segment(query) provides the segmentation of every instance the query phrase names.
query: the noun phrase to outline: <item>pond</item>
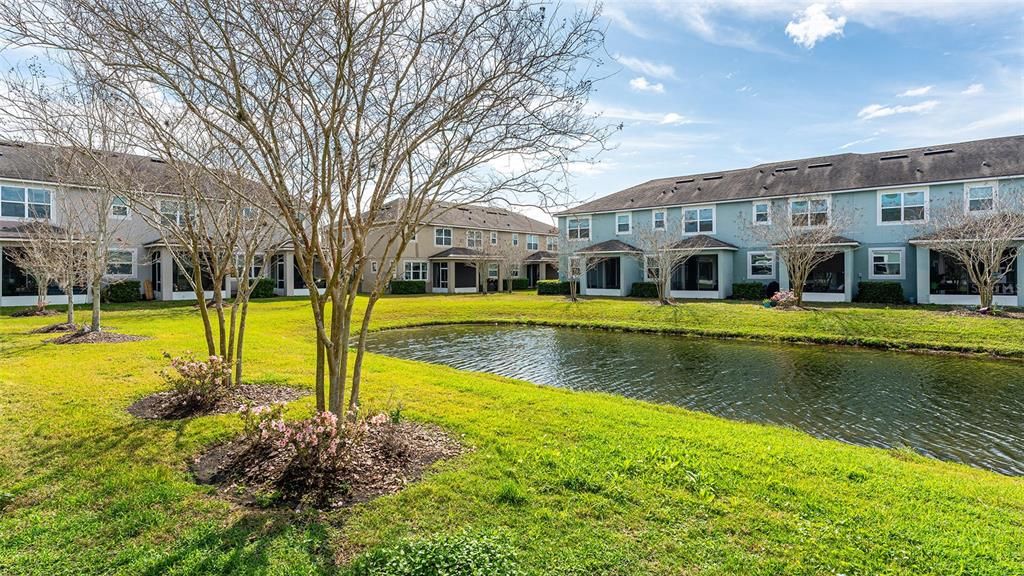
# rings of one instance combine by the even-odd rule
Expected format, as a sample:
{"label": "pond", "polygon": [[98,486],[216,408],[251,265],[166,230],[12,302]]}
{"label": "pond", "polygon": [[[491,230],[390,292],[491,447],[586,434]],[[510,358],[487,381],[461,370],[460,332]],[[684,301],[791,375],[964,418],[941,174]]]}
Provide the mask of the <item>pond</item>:
{"label": "pond", "polygon": [[460,369],[487,372],[557,387],[607,392],[654,402],[669,403],[733,419],[791,426],[819,437],[884,448],[907,446],[922,454],[1013,475],[1024,475],[1024,363],[943,355],[927,355],[834,347],[787,345],[648,334],[544,327],[469,325],[395,330],[373,334],[370,351],[402,358],[448,365]]}

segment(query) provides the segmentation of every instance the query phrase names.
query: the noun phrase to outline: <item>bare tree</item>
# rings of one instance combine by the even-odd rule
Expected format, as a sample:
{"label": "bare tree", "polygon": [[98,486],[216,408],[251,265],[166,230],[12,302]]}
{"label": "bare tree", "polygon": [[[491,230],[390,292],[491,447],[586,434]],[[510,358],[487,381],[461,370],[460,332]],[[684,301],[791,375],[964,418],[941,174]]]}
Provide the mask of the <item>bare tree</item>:
{"label": "bare tree", "polygon": [[562,233],[559,238],[558,245],[558,255],[560,270],[564,266],[564,276],[568,282],[570,302],[578,302],[578,293],[581,283],[589,271],[595,268],[607,258],[589,253],[587,249],[589,245],[589,239],[569,239],[566,233]]}
{"label": "bare tree", "polygon": [[21,247],[9,250],[11,261],[17,266],[26,272],[36,284],[37,292],[37,299],[35,307],[35,314],[46,314],[48,286],[55,280],[52,267],[55,254],[60,248],[55,240],[56,235],[49,224],[41,222],[32,222],[24,228],[24,241]]}
{"label": "bare tree", "polygon": [[[53,282],[66,294],[66,325],[71,326],[75,324],[74,290],[83,284],[81,272],[84,268],[85,252],[68,229],[37,221],[24,228],[24,243],[21,250],[14,253],[14,262],[29,271],[37,283],[44,287]],[[45,288],[40,290],[40,298],[45,298]],[[40,281],[41,276],[47,278],[45,282]]]}
{"label": "bare tree", "polygon": [[791,289],[796,297],[798,306],[802,306],[805,287],[813,270],[843,250],[841,234],[847,229],[854,216],[853,210],[839,214],[831,208],[828,200],[813,198],[805,200],[798,199],[791,202],[779,201],[770,203],[770,221],[759,223],[741,216],[739,226],[756,244],[774,249],[788,271]]}
{"label": "bare tree", "polygon": [[1002,282],[1015,264],[1024,242],[1024,195],[1018,190],[1006,190],[996,199],[990,209],[971,212],[958,202],[931,211],[928,223],[923,226],[925,234],[922,239],[928,248],[949,256],[961,264],[965,269],[970,282],[978,290],[981,311],[991,310],[997,284]]}
{"label": "bare tree", "polygon": [[517,275],[522,274],[527,258],[532,252],[526,248],[526,243],[521,241],[513,242],[512,240],[508,240],[495,247],[494,252],[503,274],[499,274],[499,283],[502,279],[502,275],[507,276],[507,292],[513,293],[513,279],[519,276],[513,276],[514,271]]}
{"label": "bare tree", "polygon": [[[319,345],[327,362],[328,410],[344,415],[345,373],[354,368],[347,412],[358,410],[365,331],[358,332],[354,367],[349,356],[354,325],[367,324],[376,298],[373,293],[353,325],[357,291],[367,265],[365,248],[386,202],[405,200],[393,216],[399,222],[416,225],[442,200],[456,205],[497,199],[537,204],[567,191],[566,164],[601,149],[606,131],[585,111],[602,41],[596,10],[559,14],[546,4],[491,0],[470,3],[386,0],[377,3],[320,1],[296,3],[273,0],[197,3],[168,0],[142,5],[132,0],[42,0],[32,3],[12,3],[0,11],[0,20],[15,42],[67,50],[103,70],[105,84],[134,105],[134,116],[157,130],[187,117],[241,154],[291,238],[296,264],[307,285],[314,283],[314,266],[321,266],[327,281],[325,291],[310,290],[310,303]],[[387,237],[388,254],[401,254],[409,236],[399,231]],[[317,369],[317,391],[324,389],[324,370]]]}
{"label": "bare tree", "polygon": [[701,235],[680,239],[682,235],[682,225],[666,223],[660,228],[635,228],[631,236],[639,251],[635,255],[643,269],[645,278],[649,278],[656,285],[659,304],[670,305],[674,303],[670,297],[669,285],[673,272],[679,267],[684,265],[690,258],[707,249],[709,241],[707,236]]}

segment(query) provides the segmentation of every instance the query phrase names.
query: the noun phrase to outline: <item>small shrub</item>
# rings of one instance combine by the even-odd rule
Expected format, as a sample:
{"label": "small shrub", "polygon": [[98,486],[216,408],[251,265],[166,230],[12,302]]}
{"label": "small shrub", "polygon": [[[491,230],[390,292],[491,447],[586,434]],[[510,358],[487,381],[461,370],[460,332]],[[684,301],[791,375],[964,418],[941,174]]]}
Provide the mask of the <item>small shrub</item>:
{"label": "small shrub", "polygon": [[898,282],[884,281],[863,281],[858,283],[858,292],[855,298],[856,302],[868,303],[891,304],[901,304],[905,302],[905,298],[902,284]]}
{"label": "small shrub", "polygon": [[[524,277],[511,278],[512,288],[513,291],[528,290],[529,288],[529,280]],[[503,290],[507,290],[509,280],[504,278],[503,283]]]}
{"label": "small shrub", "polygon": [[179,403],[182,407],[190,409],[202,409],[212,407],[232,390],[231,377],[232,367],[219,356],[210,356],[207,361],[196,360],[190,355],[183,357],[172,357],[165,353],[165,357],[170,358],[172,371],[164,370],[162,375],[174,392]]}
{"label": "small shrub", "polygon": [[426,293],[426,281],[402,280],[392,280],[389,285],[390,293],[393,294],[422,294]]}
{"label": "small shrub", "polygon": [[744,282],[742,283],[734,283],[732,286],[732,298],[742,300],[758,301],[765,297],[765,285],[759,282]]}
{"label": "small shrub", "polygon": [[568,281],[556,280],[542,280],[537,282],[537,295],[566,295],[570,294],[570,287]]}
{"label": "small shrub", "polygon": [[630,296],[640,298],[658,298],[658,291],[656,283],[652,282],[634,282],[631,288]]}
{"label": "small shrub", "polygon": [[777,292],[771,297],[771,301],[774,306],[786,308],[796,306],[797,302],[796,294],[791,290]]}
{"label": "small shrub", "polygon": [[275,284],[275,280],[268,278],[260,278],[252,289],[250,296],[250,298],[254,299],[269,298],[274,296]]}
{"label": "small shrub", "polygon": [[520,576],[523,572],[518,566],[518,560],[514,550],[505,538],[492,534],[472,535],[465,532],[428,540],[408,541],[395,546],[374,550],[357,559],[347,571],[348,576],[431,576],[454,575]]}
{"label": "small shrub", "polygon": [[290,454],[291,458],[279,482],[283,495],[299,499],[308,498],[318,501],[329,494],[347,460],[345,451],[354,441],[353,435],[357,433],[359,427],[351,426],[344,428],[350,436],[343,436],[336,417],[333,413],[324,411],[316,414],[310,418],[297,421],[286,421],[281,417],[261,419],[257,425],[256,437],[261,444],[281,453]]}
{"label": "small shrub", "polygon": [[102,292],[102,300],[109,303],[120,303],[135,302],[141,300],[141,295],[140,282],[135,280],[125,280],[107,285]]}

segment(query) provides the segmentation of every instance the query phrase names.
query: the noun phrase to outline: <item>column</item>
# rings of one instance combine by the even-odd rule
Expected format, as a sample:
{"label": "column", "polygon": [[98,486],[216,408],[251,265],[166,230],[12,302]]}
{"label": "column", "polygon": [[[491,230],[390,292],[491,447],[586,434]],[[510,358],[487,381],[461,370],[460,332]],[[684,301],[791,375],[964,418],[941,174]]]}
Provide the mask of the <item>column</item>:
{"label": "column", "polygon": [[930,304],[930,250],[924,246],[917,246],[916,249],[916,300],[918,304]]}
{"label": "column", "polygon": [[294,279],[295,271],[294,252],[288,251],[283,253],[285,272],[285,296],[293,296],[295,291],[295,284]]}
{"label": "column", "polygon": [[173,299],[173,295],[174,289],[173,285],[174,277],[174,259],[169,249],[165,247],[159,249],[161,292],[159,296],[160,299],[169,301]]}
{"label": "column", "polygon": [[451,260],[444,264],[447,266],[448,273],[448,277],[447,290],[448,294],[455,294],[455,263]]}
{"label": "column", "polygon": [[733,269],[735,254],[732,252],[726,252],[720,251],[718,254],[718,278],[719,288],[718,295],[720,299],[725,299],[731,296],[734,277]]}
{"label": "column", "polygon": [[1017,284],[1017,305],[1024,308],[1024,251],[1021,251],[1018,255],[1017,266],[1016,264]]}
{"label": "column", "polygon": [[777,262],[779,287],[779,291],[785,291],[790,290],[790,275],[787,267],[783,259],[777,256]]}
{"label": "column", "polygon": [[846,248],[844,251],[844,302],[852,302],[853,294],[853,286],[855,279],[856,281],[854,270],[854,256],[855,248]]}

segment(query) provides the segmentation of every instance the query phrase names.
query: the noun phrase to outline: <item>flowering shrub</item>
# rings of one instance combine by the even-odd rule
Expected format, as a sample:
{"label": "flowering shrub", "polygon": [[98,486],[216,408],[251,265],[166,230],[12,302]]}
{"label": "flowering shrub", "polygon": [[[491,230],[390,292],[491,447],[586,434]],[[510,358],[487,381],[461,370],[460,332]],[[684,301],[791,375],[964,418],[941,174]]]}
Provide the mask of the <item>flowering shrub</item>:
{"label": "flowering shrub", "polygon": [[790,290],[776,292],[771,299],[773,306],[786,307],[791,307],[797,305],[797,298],[794,292]]}
{"label": "flowering shrub", "polygon": [[190,355],[182,357],[173,357],[165,353],[165,357],[170,358],[172,370],[164,370],[162,375],[174,392],[180,404],[190,408],[208,408],[214,405],[231,391],[231,366],[219,356],[210,356],[207,361],[196,360]]}
{"label": "flowering shrub", "polygon": [[279,482],[279,487],[286,496],[320,499],[329,494],[346,462],[346,451],[354,442],[355,427],[339,428],[337,417],[331,412],[320,412],[307,419],[295,421],[287,421],[282,418],[280,408],[256,408],[242,412],[247,433],[255,447],[278,454],[289,460]]}

